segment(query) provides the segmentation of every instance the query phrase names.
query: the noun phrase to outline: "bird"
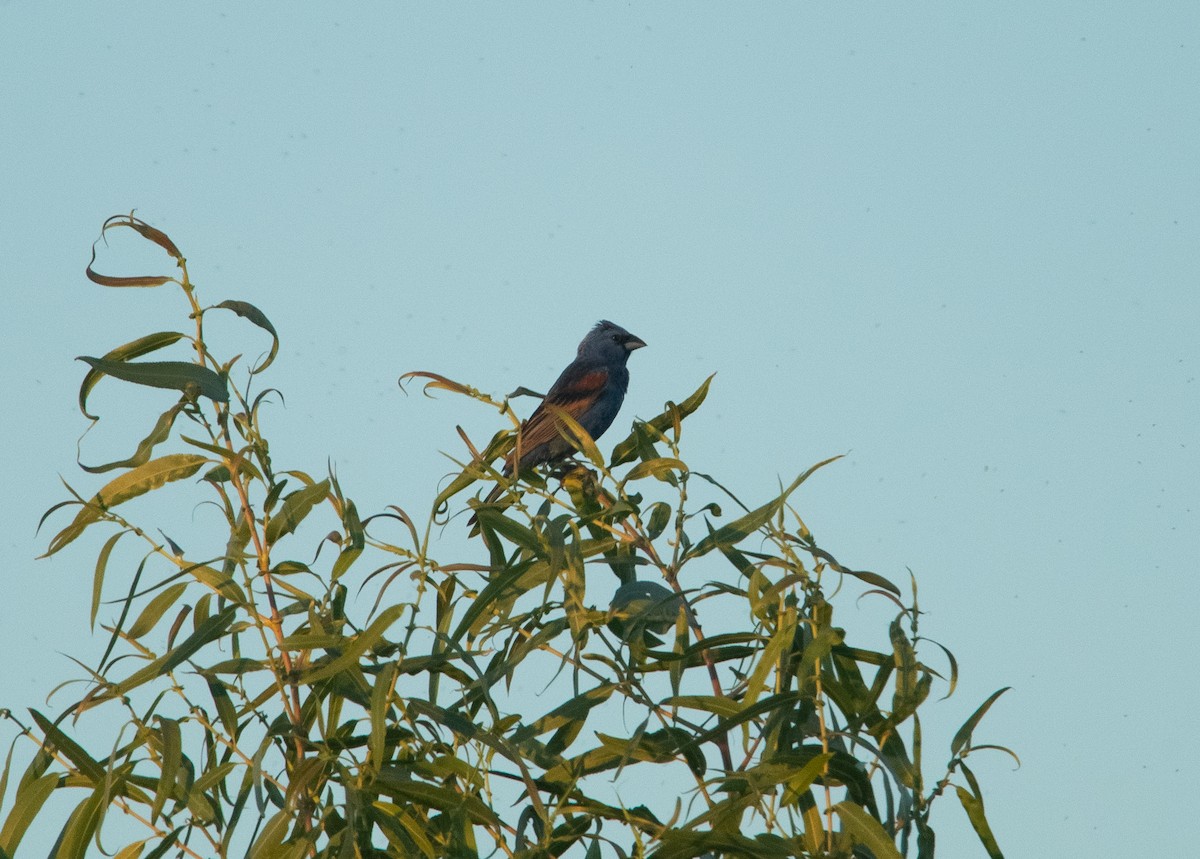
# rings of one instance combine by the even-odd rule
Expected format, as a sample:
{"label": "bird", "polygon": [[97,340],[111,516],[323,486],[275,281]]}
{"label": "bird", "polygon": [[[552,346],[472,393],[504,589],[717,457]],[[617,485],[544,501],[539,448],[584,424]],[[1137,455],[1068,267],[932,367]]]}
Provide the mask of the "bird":
{"label": "bird", "polygon": [[[516,445],[506,458],[503,467],[504,475],[511,475],[543,463],[552,463],[572,454],[575,449],[560,430],[561,423],[556,414],[559,410],[572,418],[594,439],[598,439],[612,424],[622,404],[629,382],[627,360],[632,352],[647,345],[642,339],[609,320],[600,320],[579,343],[575,359],[564,369],[533,413],[519,426]],[[486,499],[489,503],[499,497],[503,489],[498,485]]]}

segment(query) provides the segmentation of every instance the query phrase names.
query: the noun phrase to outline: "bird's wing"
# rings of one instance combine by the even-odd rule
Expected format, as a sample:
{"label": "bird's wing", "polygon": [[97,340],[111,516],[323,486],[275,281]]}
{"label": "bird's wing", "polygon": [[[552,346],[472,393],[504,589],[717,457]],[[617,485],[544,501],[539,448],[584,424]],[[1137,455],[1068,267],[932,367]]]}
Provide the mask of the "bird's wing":
{"label": "bird's wing", "polygon": [[514,466],[518,450],[526,453],[559,437],[559,430],[550,406],[560,409],[578,421],[595,402],[609,380],[609,370],[600,368],[556,384],[530,417],[519,430],[518,447],[511,452],[505,466],[510,469]]}

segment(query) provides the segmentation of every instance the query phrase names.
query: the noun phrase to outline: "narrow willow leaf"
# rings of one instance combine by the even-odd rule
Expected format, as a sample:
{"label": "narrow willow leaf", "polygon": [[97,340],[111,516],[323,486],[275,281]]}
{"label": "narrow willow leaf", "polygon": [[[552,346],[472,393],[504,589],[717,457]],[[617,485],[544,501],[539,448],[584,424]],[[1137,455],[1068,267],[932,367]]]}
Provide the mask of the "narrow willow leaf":
{"label": "narrow willow leaf", "polygon": [[84,859],[87,853],[88,847],[103,815],[107,797],[107,787],[101,782],[76,808],[69,817],[60,836],[55,854],[56,859]]}
{"label": "narrow willow leaf", "polygon": [[604,459],[590,433],[580,425],[576,419],[566,410],[546,403],[546,409],[553,415],[558,433],[570,444],[582,453],[596,468],[602,468],[604,464]]}
{"label": "narrow willow leaf", "polygon": [[662,706],[691,708],[713,713],[726,718],[736,716],[742,708],[738,702],[724,696],[706,695],[678,695],[667,698],[662,702]]}
{"label": "narrow willow leaf", "polygon": [[892,718],[893,724],[898,724],[914,712],[918,703],[918,685],[919,677],[916,653],[897,618],[889,625],[889,633],[893,647],[893,655],[896,672],[895,687],[892,707],[893,713]]}
{"label": "narrow willow leaf", "polygon": [[247,601],[241,586],[228,574],[205,565],[196,565],[180,571],[191,575],[198,581],[216,592],[221,596],[240,605],[245,605]]}
{"label": "narrow willow leaf", "polygon": [[[429,833],[426,825],[416,819],[406,810],[394,804],[376,800],[372,804],[371,819],[380,826],[386,837],[403,831],[426,859],[436,859],[438,852],[428,837]],[[407,848],[408,844],[402,840],[398,841],[388,837],[395,848]]]}
{"label": "narrow willow leaf", "polygon": [[[98,554],[93,581],[92,601],[90,615],[90,628],[94,631],[96,618],[102,595],[102,589],[106,568],[110,555],[119,539],[130,532],[123,530],[111,536],[106,542]],[[2,800],[2,794],[0,794],[0,800]]]}
{"label": "narrow willow leaf", "polygon": [[269,333],[272,338],[272,346],[267,357],[250,371],[252,375],[262,372],[272,363],[276,356],[280,345],[278,335],[275,328],[262,311],[248,302],[236,300],[226,300],[214,306],[217,308],[228,309]]}
{"label": "narrow willow leaf", "polygon": [[202,623],[196,631],[175,648],[134,673],[119,683],[108,687],[101,698],[102,700],[121,696],[138,687],[170,671],[187,660],[205,645],[222,637],[232,623],[237,613],[237,607],[230,606]]}
{"label": "narrow willow leaf", "polygon": [[164,614],[179,598],[185,591],[187,587],[187,582],[173,584],[165,588],[148,603],[133,624],[126,630],[126,634],[130,639],[137,640],[152,630]]}
{"label": "narrow willow leaf", "polygon": [[958,756],[961,751],[969,745],[973,731],[983,717],[995,701],[1012,687],[1003,687],[992,694],[972,715],[960,728],[956,733],[951,744],[951,751],[953,756]]}
{"label": "narrow willow leaf", "polygon": [[[677,419],[685,418],[696,411],[706,398],[713,377],[711,374],[695,392],[679,404],[668,403],[664,412],[643,424],[659,434],[672,427]],[[617,444],[612,453],[610,464],[610,468],[629,462],[636,458],[640,440],[639,433],[644,431],[635,426],[634,432],[624,440]]]}
{"label": "narrow willow leaf", "polygon": [[113,856],[113,859],[140,859],[142,853],[146,844],[146,840],[131,843],[120,850]]}
{"label": "narrow willow leaf", "polygon": [[864,846],[871,850],[876,859],[903,859],[896,847],[894,841],[879,822],[860,806],[847,800],[836,804],[833,809],[841,820],[843,832],[848,833],[856,843]]}
{"label": "narrow willow leaf", "polygon": [[349,568],[362,553],[365,546],[365,530],[360,519],[354,502],[347,500],[344,505],[342,519],[349,539],[343,547],[331,570],[331,579],[336,582]]}
{"label": "narrow willow leaf", "polygon": [[269,857],[281,857],[285,855],[278,851],[286,838],[293,815],[292,811],[285,809],[276,813],[263,827],[247,854],[248,859],[269,859]]}
{"label": "narrow willow leaf", "polygon": [[[123,362],[149,353],[173,344],[186,336],[179,332],[157,332],[137,339],[111,350],[104,356],[104,360],[112,362]],[[89,393],[105,374],[97,369],[89,369],[84,378],[79,393],[79,407],[84,416],[94,421],[99,419],[87,412],[86,400]]]}
{"label": "narrow willow leaf", "polygon": [[955,790],[966,813],[981,842],[991,859],[1003,859],[1003,854],[987,820],[982,799],[961,786],[955,785]]}
{"label": "narrow willow leaf", "polygon": [[30,713],[37,725],[43,732],[47,742],[53,746],[77,768],[80,774],[86,778],[93,784],[103,784],[105,779],[105,768],[77,743],[40,712],[31,709]]}
{"label": "narrow willow leaf", "polygon": [[659,847],[650,855],[655,859],[701,859],[718,856],[741,857],[754,857],[758,859],[789,859],[799,854],[787,846],[762,836],[751,838],[734,831],[695,831],[677,828],[667,830],[662,834]]}
{"label": "narrow willow leaf", "polygon": [[77,360],[83,361],[102,374],[143,386],[178,390],[189,395],[193,392],[217,402],[228,403],[229,395],[225,379],[213,370],[193,363],[176,361],[150,362],[118,362],[87,356],[79,356]]}
{"label": "narrow willow leaf", "polygon": [[476,510],[475,516],[480,524],[497,534],[504,537],[515,545],[528,550],[536,555],[545,555],[547,548],[535,532],[506,516],[500,511],[485,507],[481,507]]}
{"label": "narrow willow leaf", "polygon": [[158,717],[160,738],[162,743],[160,776],[151,808],[151,822],[156,821],[167,800],[174,796],[183,759],[180,724],[174,719]]}
{"label": "narrow willow leaf", "polygon": [[0,850],[6,856],[15,856],[19,845],[30,824],[35,820],[42,807],[59,782],[59,774],[48,774],[40,777],[24,785],[19,789],[0,833]]}
{"label": "narrow willow leaf", "polygon": [[[217,677],[206,674],[205,678],[221,724],[224,728],[229,738],[236,739],[239,734],[236,711],[225,684]],[[261,667],[261,663],[254,660],[243,660],[249,662],[256,663]],[[215,667],[209,671],[215,672]],[[239,675],[244,672],[238,670]]]}
{"label": "narrow willow leaf", "polygon": [[117,227],[124,227],[131,228],[145,238],[160,246],[177,261],[181,261],[183,257],[177,246],[164,232],[139,219],[132,216],[132,215],[114,215],[107,219],[102,228],[102,233]]}
{"label": "narrow willow leaf", "polygon": [[650,540],[656,540],[663,532],[669,523],[672,511],[671,507],[665,502],[659,501],[650,506],[647,518],[647,534]]}
{"label": "narrow willow leaf", "polygon": [[608,700],[617,687],[614,683],[603,683],[563,703],[532,723],[518,728],[510,737],[515,743],[521,743],[574,722],[583,723],[592,709]]}
{"label": "narrow willow leaf", "polygon": [[208,460],[204,457],[192,454],[172,454],[146,463],[114,479],[89,501],[83,505],[73,521],[51,540],[49,547],[42,557],[53,555],[80,536],[88,526],[102,519],[105,510],[158,488],[168,482],[190,477]]}
{"label": "narrow willow leaf", "polygon": [[382,669],[376,676],[370,699],[370,735],[368,745],[371,766],[377,771],[381,768],[384,762],[389,704],[399,669],[394,661],[384,664]]}
{"label": "narrow willow leaf", "polygon": [[753,704],[766,688],[766,683],[771,671],[777,668],[783,653],[790,648],[795,637],[797,618],[795,610],[789,608],[780,617],[778,626],[760,655],[749,675],[743,701],[745,705]]}
{"label": "narrow willow leaf", "polygon": [[147,436],[140,441],[134,453],[126,459],[107,463],[99,466],[89,466],[79,462],[80,468],[90,473],[101,473],[113,470],[117,468],[131,468],[139,466],[148,461],[154,448],[169,437],[175,420],[184,407],[185,403],[177,403],[160,416],[155,425]]}
{"label": "narrow willow leaf", "polygon": [[195,454],[170,454],[144,464],[110,481],[90,502],[104,508],[111,508],[161,487],[167,483],[187,478],[195,474],[208,458]]}
{"label": "narrow willow leaf", "polygon": [[301,677],[300,683],[308,685],[333,676],[352,665],[357,665],[362,654],[382,640],[383,634],[403,613],[407,607],[404,603],[386,608],[368,628],[355,636],[342,650],[340,655],[326,663],[315,667]]}
{"label": "narrow willow leaf", "polygon": [[284,536],[293,532],[318,502],[324,499],[329,493],[330,484],[328,478],[290,493],[284,500],[278,512],[271,516],[266,528],[266,539],[269,544],[274,544]]}
{"label": "narrow willow leaf", "polygon": [[623,484],[651,476],[661,478],[674,472],[684,473],[688,470],[686,465],[681,461],[675,458],[662,457],[638,463],[631,469],[624,479]]}

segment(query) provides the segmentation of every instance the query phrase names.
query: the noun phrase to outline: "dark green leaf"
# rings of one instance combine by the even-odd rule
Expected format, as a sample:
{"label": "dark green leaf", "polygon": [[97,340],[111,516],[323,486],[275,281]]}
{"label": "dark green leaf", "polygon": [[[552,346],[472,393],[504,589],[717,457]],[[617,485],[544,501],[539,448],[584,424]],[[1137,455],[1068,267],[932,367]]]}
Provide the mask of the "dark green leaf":
{"label": "dark green leaf", "polygon": [[118,362],[86,356],[79,356],[78,360],[83,361],[102,374],[140,385],[181,391],[190,396],[202,395],[217,402],[228,402],[229,396],[225,379],[209,368],[188,362],[171,361],[157,362]]}
{"label": "dark green leaf", "polygon": [[983,717],[995,701],[1012,687],[1003,687],[992,694],[972,715],[960,728],[956,733],[951,744],[952,755],[957,756],[963,749],[969,745],[973,731]]}
{"label": "dark green leaf", "polygon": [[248,302],[236,300],[225,300],[214,307],[231,310],[269,333],[272,338],[272,346],[268,355],[262,362],[251,370],[251,374],[259,373],[266,369],[276,357],[279,347],[279,339],[275,328],[262,311]]}
{"label": "dark green leaf", "polygon": [[292,533],[317,503],[325,499],[329,493],[330,483],[327,479],[292,492],[285,498],[279,511],[272,516],[266,528],[266,539],[269,544],[273,544],[286,535]]}
{"label": "dark green leaf", "polygon": [[[123,362],[149,353],[173,344],[186,336],[178,332],[158,332],[137,339],[112,350],[104,356],[104,360],[112,362]],[[86,411],[86,400],[89,393],[105,374],[97,369],[89,369],[84,378],[79,393],[79,407],[84,416],[93,421],[99,419]]]}

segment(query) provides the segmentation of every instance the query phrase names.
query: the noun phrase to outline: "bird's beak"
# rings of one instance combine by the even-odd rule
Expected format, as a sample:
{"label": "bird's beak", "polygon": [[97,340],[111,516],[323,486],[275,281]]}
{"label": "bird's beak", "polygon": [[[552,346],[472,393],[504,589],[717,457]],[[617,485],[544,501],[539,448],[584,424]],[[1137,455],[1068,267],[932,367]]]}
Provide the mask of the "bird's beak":
{"label": "bird's beak", "polygon": [[646,343],[638,337],[631,335],[629,339],[624,342],[624,345],[627,351],[631,352],[637,349],[645,347]]}

